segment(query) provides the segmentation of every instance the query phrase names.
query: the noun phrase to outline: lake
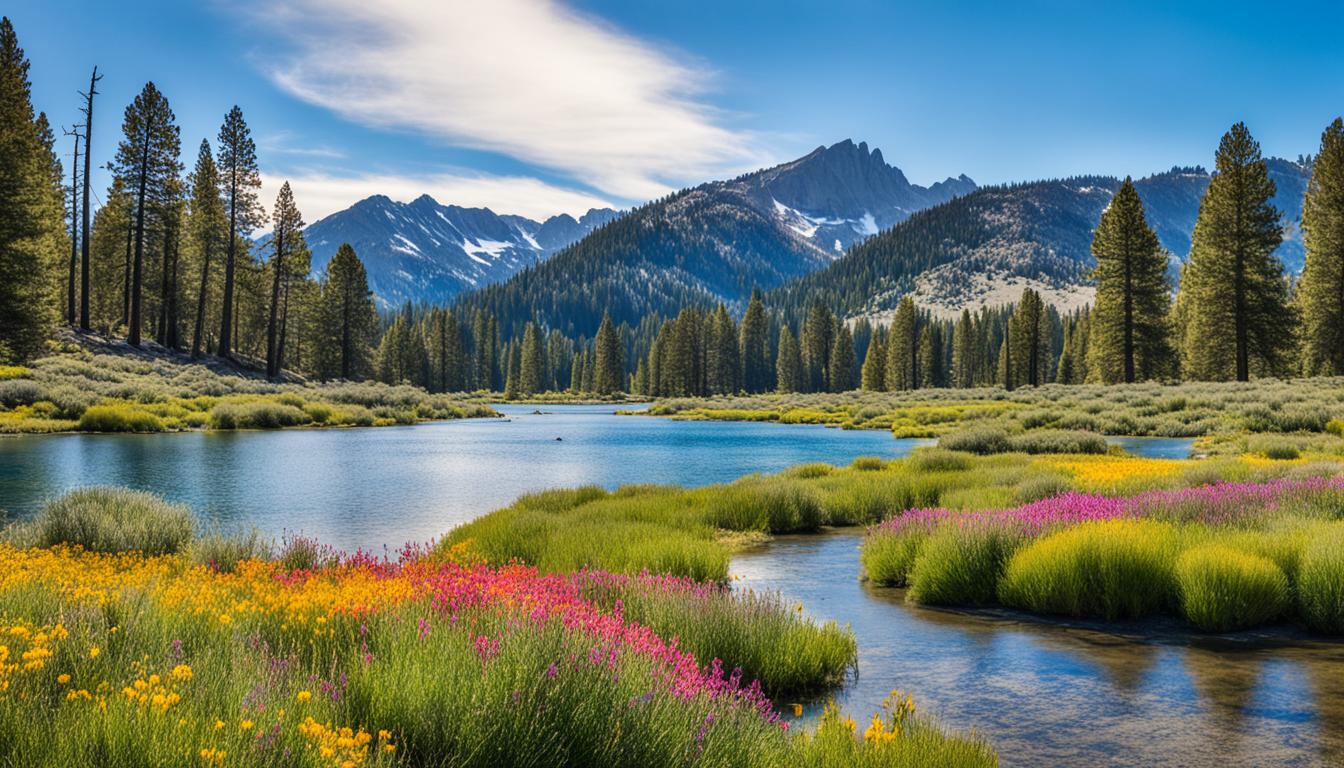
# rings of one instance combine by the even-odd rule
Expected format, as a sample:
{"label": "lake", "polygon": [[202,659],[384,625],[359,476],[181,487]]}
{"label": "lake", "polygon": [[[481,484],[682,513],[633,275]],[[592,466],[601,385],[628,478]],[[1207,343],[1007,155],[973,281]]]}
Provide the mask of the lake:
{"label": "lake", "polygon": [[126,435],[70,435],[0,438],[0,508],[19,518],[34,513],[49,497],[76,486],[114,484],[151,491],[187,505],[208,524],[254,526],[268,536],[300,531],[346,551],[362,547],[376,552],[438,537],[455,526],[510,503],[519,495],[548,488],[596,484],[611,489],[628,482],[697,485],[725,482],[753,472],[775,472],[797,463],[819,461],[843,465],[862,455],[897,457],[928,441],[898,440],[881,431],[845,431],[821,426],[682,421],[616,414],[614,405],[597,406],[498,406],[506,418],[436,422],[403,427]]}

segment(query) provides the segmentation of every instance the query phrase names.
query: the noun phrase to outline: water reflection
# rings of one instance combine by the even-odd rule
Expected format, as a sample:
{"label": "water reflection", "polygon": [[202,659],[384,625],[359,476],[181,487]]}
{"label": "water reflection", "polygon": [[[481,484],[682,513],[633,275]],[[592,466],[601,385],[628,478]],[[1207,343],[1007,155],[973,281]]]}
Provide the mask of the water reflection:
{"label": "water reflection", "polygon": [[[956,729],[977,729],[998,749],[1005,765],[1080,765],[1291,766],[1341,765],[1344,755],[1344,645],[1326,642],[1305,643],[1305,647],[1262,648],[1241,644],[1195,642],[1178,632],[1151,642],[1100,631],[1047,625],[1005,616],[975,616],[908,605],[899,590],[872,587],[858,582],[858,534],[843,532],[811,537],[787,537],[734,559],[733,570],[742,588],[777,589],[815,615],[850,623],[860,643],[859,676],[835,696],[858,719],[866,719],[893,687],[915,693],[918,701]],[[821,711],[819,702],[808,707],[804,720],[814,719]]]}

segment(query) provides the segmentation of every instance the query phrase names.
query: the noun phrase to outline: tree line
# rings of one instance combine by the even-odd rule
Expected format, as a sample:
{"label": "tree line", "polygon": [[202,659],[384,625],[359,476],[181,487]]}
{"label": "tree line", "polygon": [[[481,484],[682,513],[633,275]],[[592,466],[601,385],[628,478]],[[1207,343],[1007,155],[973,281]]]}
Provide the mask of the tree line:
{"label": "tree line", "polygon": [[[227,111],[213,146],[202,139],[191,171],[184,175],[179,128],[167,97],[149,82],[125,109],[104,204],[91,216],[89,190],[96,68],[84,95],[68,187],[50,121],[32,108],[27,61],[8,18],[0,22],[0,360],[24,360],[40,353],[57,323],[189,352],[262,362],[271,377],[290,371],[325,379],[376,379],[439,391],[490,390],[521,397],[551,391],[678,396],[989,386],[1011,388],[1049,383],[1122,382],[1157,379],[1245,380],[1253,376],[1344,375],[1344,123],[1337,119],[1324,130],[1303,204],[1304,271],[1294,283],[1273,253],[1285,234],[1271,199],[1276,192],[1258,145],[1241,122],[1231,128],[1218,146],[1215,172],[1199,207],[1190,254],[1174,287],[1168,277],[1171,259],[1148,224],[1133,182],[1126,177],[1092,235],[1096,296],[1091,306],[1062,314],[1029,287],[1014,304],[939,317],[905,296],[889,318],[847,319],[835,313],[841,297],[817,295],[801,306],[791,293],[775,306],[755,290],[740,318],[726,308],[687,302],[671,317],[650,309],[588,305],[562,327],[470,295],[449,306],[409,306],[379,317],[361,261],[347,243],[315,279],[299,207],[286,181],[268,215],[262,204],[256,147],[240,107]],[[251,237],[269,223],[269,237]]]}

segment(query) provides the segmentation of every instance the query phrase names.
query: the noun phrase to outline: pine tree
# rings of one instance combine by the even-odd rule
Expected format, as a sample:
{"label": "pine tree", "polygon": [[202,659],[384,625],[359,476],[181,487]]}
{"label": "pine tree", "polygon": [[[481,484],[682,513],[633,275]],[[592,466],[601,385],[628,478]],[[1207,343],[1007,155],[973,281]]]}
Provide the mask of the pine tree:
{"label": "pine tree", "polygon": [[827,379],[830,392],[845,392],[854,388],[854,370],[856,366],[856,360],[852,334],[847,324],[839,323],[834,335],[834,341],[829,357],[829,367]]}
{"label": "pine tree", "polygon": [[776,364],[776,390],[781,393],[792,393],[802,391],[803,379],[803,365],[800,346],[792,334],[787,324],[783,324],[780,329],[779,348]]}
{"label": "pine tree", "polygon": [[349,244],[341,244],[327,268],[320,299],[319,335],[321,339],[319,373],[323,379],[338,378],[349,380],[365,377],[369,372],[373,337],[377,326],[377,317],[364,266]]}
{"label": "pine tree", "polygon": [[1344,375],[1344,121],[1337,117],[1323,132],[1320,149],[1313,163],[1312,174],[1304,200],[1302,225],[1306,256],[1305,266],[1297,286],[1297,302],[1302,318],[1302,372],[1307,375]]}
{"label": "pine tree", "polygon": [[829,356],[834,342],[835,319],[830,309],[817,301],[812,306],[804,322],[800,337],[800,346],[802,358],[803,391],[812,392],[828,391]]}
{"label": "pine tree", "polygon": [[920,333],[918,355],[918,369],[920,376],[920,386],[924,388],[940,387],[943,383],[943,362],[941,334],[935,324],[927,323]]}
{"label": "pine tree", "polygon": [[272,253],[269,265],[272,275],[271,296],[267,327],[267,375],[272,378],[280,374],[280,359],[283,347],[280,343],[280,327],[283,320],[282,291],[294,270],[290,263],[297,252],[303,249],[303,238],[302,231],[305,224],[295,203],[289,183],[285,181],[280,189],[275,206],[272,235],[268,244]]}
{"label": "pine tree", "polygon": [[964,308],[955,325],[953,336],[953,355],[952,386],[960,388],[968,388],[977,384],[977,358],[980,345],[976,337],[975,323],[969,310]]}
{"label": "pine tree", "polygon": [[65,251],[63,203],[50,175],[55,162],[32,108],[27,74],[29,65],[8,17],[0,19],[0,361],[9,359],[24,360],[38,353],[56,321],[53,269]]}
{"label": "pine tree", "polygon": [[545,360],[539,331],[534,322],[528,322],[525,327],[524,335],[522,343],[520,368],[516,383],[519,392],[525,395],[531,395],[538,394],[543,391],[543,387]]}
{"label": "pine tree", "polygon": [[620,338],[609,316],[605,312],[594,343],[595,348],[594,375],[594,391],[603,396],[620,392],[624,389],[624,369],[623,350]]}
{"label": "pine tree", "polygon": [[1040,294],[1029,288],[1025,290],[1011,317],[1008,344],[1010,357],[1009,368],[1012,385],[1039,386],[1048,382],[1050,367],[1050,326],[1048,313]]}
{"label": "pine tree", "polygon": [[887,389],[893,391],[911,390],[918,386],[918,319],[916,306],[911,296],[904,296],[900,302],[894,315],[888,336],[887,347],[887,365],[885,375]]}
{"label": "pine tree", "polygon": [[741,367],[737,326],[724,305],[720,303],[709,325],[707,356],[707,384],[708,394],[729,394],[738,392]]}
{"label": "pine tree", "polygon": [[875,333],[867,348],[861,373],[861,388],[866,391],[878,392],[886,390],[885,381],[886,357],[885,336]]}
{"label": "pine tree", "polygon": [[1248,381],[1253,369],[1272,374],[1283,369],[1292,340],[1293,322],[1282,265],[1272,253],[1283,239],[1279,212],[1270,202],[1276,190],[1258,146],[1243,123],[1237,123],[1221,140],[1216,159],[1216,170],[1202,200],[1194,229],[1189,260],[1183,272],[1181,287],[1183,372],[1191,379]]}
{"label": "pine tree", "polygon": [[742,387],[749,393],[755,394],[770,390],[775,382],[775,376],[770,366],[769,353],[769,323],[759,289],[754,289],[742,322],[740,332],[741,338],[740,345],[742,364]]}
{"label": "pine tree", "polygon": [[218,136],[218,155],[217,162],[228,219],[225,269],[218,354],[227,357],[233,354],[235,343],[233,335],[235,290],[239,247],[255,228],[264,222],[265,215],[258,196],[261,181],[257,163],[255,143],[239,107],[235,105],[226,115]]}
{"label": "pine tree", "polygon": [[178,159],[180,151],[179,128],[174,124],[175,116],[165,98],[150,81],[126,109],[123,124],[123,141],[119,144],[112,172],[122,179],[134,198],[134,216],[133,255],[131,261],[127,342],[136,347],[140,343],[142,320],[144,257],[147,226],[154,227],[156,214],[162,217],[170,203],[170,197],[181,166]]}
{"label": "pine tree", "polygon": [[1173,372],[1174,354],[1169,338],[1170,288],[1166,279],[1167,256],[1156,235],[1147,223],[1142,202],[1130,178],[1126,178],[1103,214],[1095,231],[1091,251],[1097,262],[1093,277],[1097,282],[1096,302],[1091,325],[1090,345],[1086,367],[1096,382],[1111,383],[1153,379]]}

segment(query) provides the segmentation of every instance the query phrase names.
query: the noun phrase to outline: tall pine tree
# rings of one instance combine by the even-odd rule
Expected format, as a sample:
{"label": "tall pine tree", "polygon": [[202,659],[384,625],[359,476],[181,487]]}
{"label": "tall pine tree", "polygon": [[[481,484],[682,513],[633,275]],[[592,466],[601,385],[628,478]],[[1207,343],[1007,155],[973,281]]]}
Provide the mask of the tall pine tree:
{"label": "tall pine tree", "polygon": [[1131,179],[1127,177],[1103,214],[1093,237],[1092,253],[1098,263],[1093,274],[1097,284],[1095,309],[1092,314],[1090,343],[1086,367],[1091,378],[1102,383],[1130,383],[1170,374],[1174,369],[1174,354],[1169,337],[1170,289],[1166,278],[1167,258],[1155,232],[1147,224],[1142,203]]}
{"label": "tall pine tree", "polygon": [[228,219],[221,319],[218,354],[227,357],[233,354],[235,343],[233,333],[239,248],[246,249],[247,239],[255,228],[264,222],[264,211],[259,201],[260,175],[257,163],[255,143],[239,107],[235,105],[227,114],[218,135],[218,155],[217,162]]}
{"label": "tall pine tree", "polygon": [[1193,234],[1190,258],[1182,273],[1181,298],[1183,373],[1190,379],[1248,381],[1252,372],[1274,373],[1283,370],[1291,344],[1294,323],[1282,265],[1272,253],[1282,240],[1280,213],[1270,202],[1276,191],[1258,145],[1244,124],[1236,123],[1222,139],[1216,155],[1216,170],[1201,202]]}
{"label": "tall pine tree", "polygon": [[1302,317],[1302,372],[1307,375],[1344,375],[1344,121],[1337,117],[1324,131],[1319,152],[1314,161],[1312,174],[1304,200],[1302,225],[1306,256],[1305,266],[1297,286],[1297,301]]}

